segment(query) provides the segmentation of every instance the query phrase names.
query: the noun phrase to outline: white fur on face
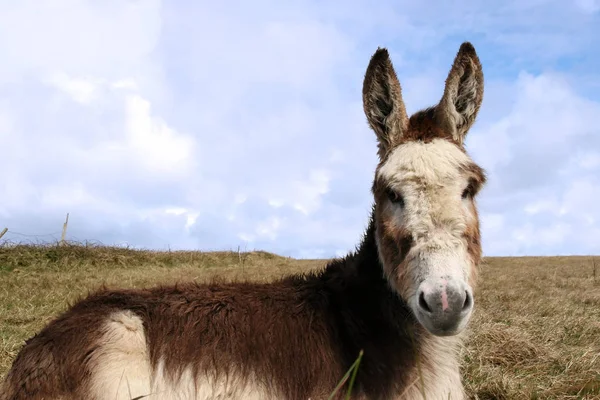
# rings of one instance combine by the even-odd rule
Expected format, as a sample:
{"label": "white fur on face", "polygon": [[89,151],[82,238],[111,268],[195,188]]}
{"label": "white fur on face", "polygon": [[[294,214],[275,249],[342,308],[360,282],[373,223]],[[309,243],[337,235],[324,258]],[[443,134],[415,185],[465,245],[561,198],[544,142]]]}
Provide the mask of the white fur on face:
{"label": "white fur on face", "polygon": [[[432,284],[447,277],[463,282],[468,281],[469,269],[473,267],[467,249],[467,244],[463,236],[468,226],[474,222],[475,216],[471,200],[462,199],[462,194],[470,181],[464,167],[472,163],[471,159],[455,145],[444,139],[435,139],[428,143],[418,142],[409,142],[401,145],[394,149],[385,162],[378,170],[377,175],[394,190],[401,194],[404,200],[404,207],[389,203],[384,209],[383,218],[387,219],[397,228],[409,233],[413,240],[413,246],[406,258],[406,262],[412,264],[409,269],[414,272],[411,284],[405,286],[412,288],[411,292],[415,292],[421,282],[433,280]],[[410,298],[414,293],[405,293]]]}

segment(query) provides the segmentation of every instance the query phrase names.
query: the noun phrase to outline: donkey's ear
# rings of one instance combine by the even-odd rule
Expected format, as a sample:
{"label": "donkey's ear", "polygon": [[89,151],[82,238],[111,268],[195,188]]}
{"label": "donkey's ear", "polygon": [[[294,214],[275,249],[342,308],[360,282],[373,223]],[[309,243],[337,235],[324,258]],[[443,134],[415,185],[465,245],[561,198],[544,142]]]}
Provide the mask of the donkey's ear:
{"label": "donkey's ear", "polygon": [[440,126],[453,136],[457,142],[462,144],[467,132],[474,123],[483,99],[484,85],[484,78],[481,63],[472,44],[465,41],[460,47],[446,81],[443,97],[435,110],[435,117]]}
{"label": "donkey's ear", "polygon": [[377,135],[380,159],[384,157],[400,140],[407,125],[408,120],[404,103],[402,99],[401,87],[395,72],[387,50],[379,47],[373,55],[367,68],[363,84],[363,107],[369,124]]}

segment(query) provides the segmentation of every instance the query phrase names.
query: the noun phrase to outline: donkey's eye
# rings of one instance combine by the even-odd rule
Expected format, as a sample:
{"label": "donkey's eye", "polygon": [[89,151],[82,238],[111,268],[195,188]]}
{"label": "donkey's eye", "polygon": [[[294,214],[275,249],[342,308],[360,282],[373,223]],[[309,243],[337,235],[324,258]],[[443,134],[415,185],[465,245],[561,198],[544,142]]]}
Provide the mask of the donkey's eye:
{"label": "donkey's eye", "polygon": [[390,201],[391,202],[398,205],[402,207],[404,206],[404,200],[402,196],[397,192],[396,191],[389,188],[386,191],[387,196]]}
{"label": "donkey's eye", "polygon": [[475,185],[471,182],[464,190],[462,194],[462,198],[465,199],[471,199],[475,196],[476,190]]}

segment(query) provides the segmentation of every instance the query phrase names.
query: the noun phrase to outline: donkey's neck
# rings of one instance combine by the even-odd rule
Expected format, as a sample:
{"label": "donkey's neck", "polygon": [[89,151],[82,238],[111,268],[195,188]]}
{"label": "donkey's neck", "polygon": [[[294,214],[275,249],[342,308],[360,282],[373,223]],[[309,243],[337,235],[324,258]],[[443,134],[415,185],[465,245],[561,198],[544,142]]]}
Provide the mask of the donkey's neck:
{"label": "donkey's neck", "polygon": [[[397,388],[410,386],[406,399],[416,397],[424,391],[428,398],[445,398],[460,399],[464,396],[460,382],[459,362],[456,350],[461,341],[459,337],[436,337],[429,333],[419,324],[406,303],[390,286],[385,278],[379,256],[373,212],[362,240],[356,251],[345,258],[333,261],[325,273],[331,273],[329,281],[333,295],[332,299],[338,311],[339,333],[344,352],[349,358],[346,363],[352,363],[360,350],[364,351],[358,383],[364,392],[374,398],[394,398],[399,394]],[[423,381],[426,388],[420,388]]]}
{"label": "donkey's neck", "polygon": [[[368,226],[359,245],[354,253],[344,259],[345,268],[355,271],[363,283],[371,288],[375,287],[381,290],[380,294],[384,294],[387,300],[393,299],[395,301],[402,303],[402,308],[406,307],[405,303],[391,288],[387,280],[383,271],[383,265],[380,258],[376,234],[375,211],[373,207],[369,220]],[[400,304],[393,304],[397,306]]]}

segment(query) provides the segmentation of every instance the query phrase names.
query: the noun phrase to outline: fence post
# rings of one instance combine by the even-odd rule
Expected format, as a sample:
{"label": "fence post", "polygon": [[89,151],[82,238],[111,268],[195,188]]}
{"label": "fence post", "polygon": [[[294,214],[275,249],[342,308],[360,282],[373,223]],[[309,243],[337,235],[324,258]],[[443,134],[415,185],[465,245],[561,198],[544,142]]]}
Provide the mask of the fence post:
{"label": "fence post", "polygon": [[63,227],[60,244],[63,245],[65,240],[67,228],[68,225],[69,213],[67,213],[65,223],[64,222]]}
{"label": "fence post", "polygon": [[8,228],[4,228],[0,233],[0,239],[8,230]]}

